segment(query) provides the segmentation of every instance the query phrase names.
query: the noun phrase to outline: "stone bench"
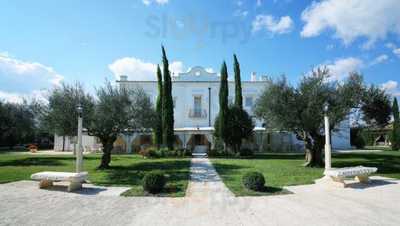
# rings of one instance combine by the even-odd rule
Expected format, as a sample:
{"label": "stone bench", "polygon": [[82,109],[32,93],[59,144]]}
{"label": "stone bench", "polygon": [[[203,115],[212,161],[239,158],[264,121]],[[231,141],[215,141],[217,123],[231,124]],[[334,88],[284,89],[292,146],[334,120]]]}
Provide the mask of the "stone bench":
{"label": "stone bench", "polygon": [[40,181],[39,184],[39,188],[44,188],[49,187],[53,185],[53,182],[58,182],[65,181],[69,182],[68,191],[73,191],[82,188],[82,183],[84,183],[87,179],[88,173],[86,172],[75,173],[69,172],[40,172],[31,175],[31,179],[33,180]]}
{"label": "stone bench", "polygon": [[354,177],[359,182],[363,183],[367,183],[369,180],[369,175],[376,172],[378,168],[374,167],[368,167],[359,166],[355,167],[347,167],[343,168],[331,169],[325,172],[324,174],[329,177],[334,181],[340,183],[344,188],[346,185],[344,181],[345,178]]}

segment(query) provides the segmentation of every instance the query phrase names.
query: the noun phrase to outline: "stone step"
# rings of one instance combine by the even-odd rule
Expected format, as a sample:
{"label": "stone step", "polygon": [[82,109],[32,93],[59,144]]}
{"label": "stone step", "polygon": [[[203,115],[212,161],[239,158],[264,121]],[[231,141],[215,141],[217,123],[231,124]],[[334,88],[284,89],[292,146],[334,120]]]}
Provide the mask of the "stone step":
{"label": "stone step", "polygon": [[192,157],[197,158],[207,158],[207,153],[192,153]]}

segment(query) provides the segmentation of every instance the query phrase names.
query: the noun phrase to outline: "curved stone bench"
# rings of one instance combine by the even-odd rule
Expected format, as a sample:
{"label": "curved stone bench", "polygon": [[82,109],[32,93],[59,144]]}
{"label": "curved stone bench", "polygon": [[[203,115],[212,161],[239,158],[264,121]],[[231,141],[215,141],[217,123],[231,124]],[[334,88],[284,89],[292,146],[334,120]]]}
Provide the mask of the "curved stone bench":
{"label": "curved stone bench", "polygon": [[358,166],[356,167],[347,167],[343,168],[331,169],[327,171],[323,174],[330,177],[333,181],[341,183],[344,188],[346,185],[343,179],[350,177],[355,177],[355,179],[359,182],[363,183],[367,183],[369,180],[369,175],[378,171],[376,167],[368,167]]}
{"label": "curved stone bench", "polygon": [[39,184],[39,188],[44,188],[49,187],[53,185],[53,182],[58,182],[65,181],[69,182],[68,191],[73,191],[82,188],[82,183],[84,183],[87,179],[88,173],[86,172],[75,173],[67,172],[53,172],[50,171],[46,172],[41,172],[30,175],[32,180],[40,181]]}

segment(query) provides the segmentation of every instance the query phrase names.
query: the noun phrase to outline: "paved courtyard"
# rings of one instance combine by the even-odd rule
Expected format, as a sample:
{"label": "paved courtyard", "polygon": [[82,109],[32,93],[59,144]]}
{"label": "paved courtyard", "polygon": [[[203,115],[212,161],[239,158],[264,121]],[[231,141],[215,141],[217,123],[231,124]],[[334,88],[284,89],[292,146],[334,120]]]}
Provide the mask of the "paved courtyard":
{"label": "paved courtyard", "polygon": [[310,185],[287,187],[294,194],[286,195],[251,197],[234,197],[221,181],[208,159],[193,159],[191,181],[185,198],[126,197],[117,196],[127,188],[109,188],[94,186],[90,186],[78,193],[68,193],[61,187],[57,187],[52,190],[39,190],[35,181],[22,181],[0,185],[0,225],[6,225],[175,225],[294,225],[400,225],[400,181],[379,177],[372,177],[372,183],[368,186],[362,186],[355,184],[348,188],[328,188],[318,184]]}

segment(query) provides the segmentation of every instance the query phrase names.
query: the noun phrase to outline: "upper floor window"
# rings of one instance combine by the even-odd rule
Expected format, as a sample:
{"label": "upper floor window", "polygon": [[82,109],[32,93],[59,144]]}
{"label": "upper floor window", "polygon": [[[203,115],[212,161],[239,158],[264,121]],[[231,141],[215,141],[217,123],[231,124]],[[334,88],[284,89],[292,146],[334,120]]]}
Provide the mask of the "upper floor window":
{"label": "upper floor window", "polygon": [[200,96],[194,96],[194,111],[197,112],[201,112],[202,106],[201,107],[202,103],[202,97]]}
{"label": "upper floor window", "polygon": [[245,106],[250,108],[253,107],[253,97],[249,96],[251,97],[246,97],[245,100]]}

